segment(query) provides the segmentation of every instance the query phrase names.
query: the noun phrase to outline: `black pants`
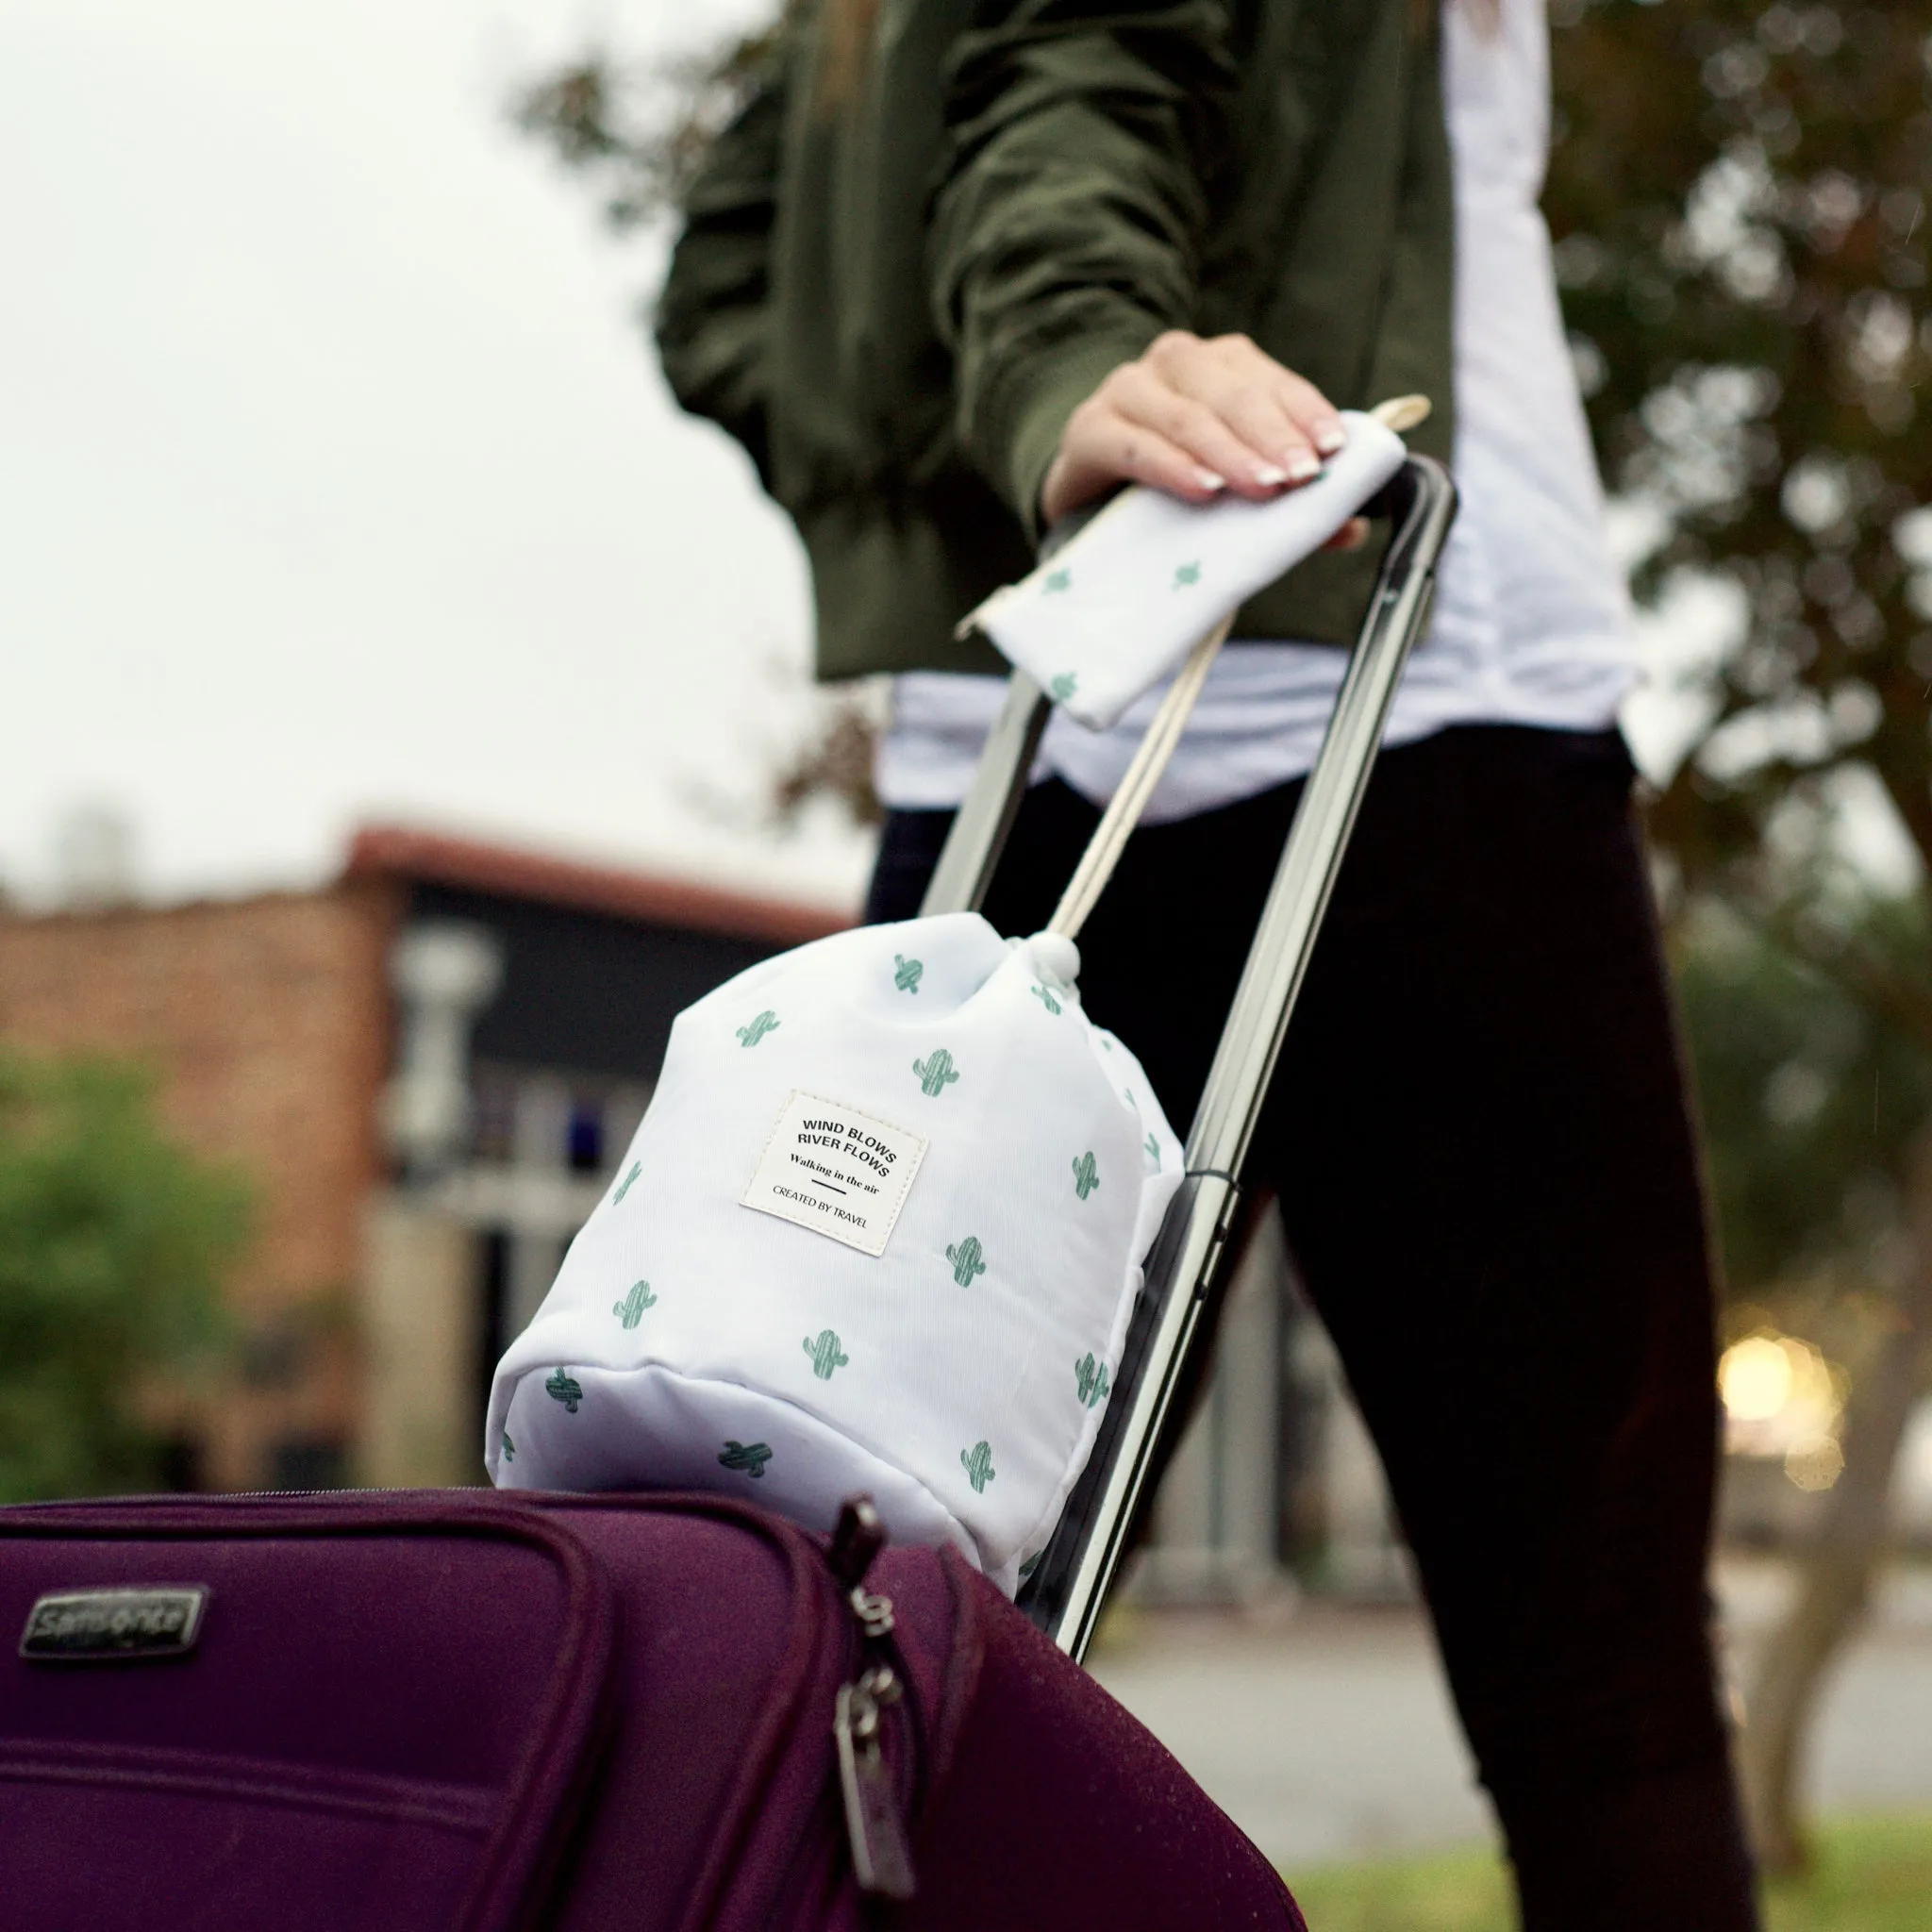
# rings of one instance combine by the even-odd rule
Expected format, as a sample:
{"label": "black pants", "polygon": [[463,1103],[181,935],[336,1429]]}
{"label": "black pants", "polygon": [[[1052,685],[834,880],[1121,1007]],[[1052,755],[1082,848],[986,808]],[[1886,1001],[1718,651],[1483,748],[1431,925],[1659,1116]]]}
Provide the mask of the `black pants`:
{"label": "black pants", "polygon": [[[1379,762],[1273,1088],[1246,1180],[1278,1194],[1299,1270],[1336,1343],[1382,1458],[1426,1593],[1456,1701],[1507,1838],[1529,1932],[1733,1932],[1757,1924],[1715,1685],[1705,1575],[1717,1442],[1712,1291],[1697,1160],[1641,849],[1629,809],[1630,762],[1618,736],[1475,725],[1387,753]],[[1224,809],[1138,833],[1081,940],[1087,1009],[1136,1049],[1177,1130],[1185,1134],[1300,788],[1291,785]],[[1005,933],[1043,925],[1098,814],[1055,781],[1029,792],[986,911]],[[874,921],[913,914],[951,815],[904,811],[889,817],[867,913]]]}

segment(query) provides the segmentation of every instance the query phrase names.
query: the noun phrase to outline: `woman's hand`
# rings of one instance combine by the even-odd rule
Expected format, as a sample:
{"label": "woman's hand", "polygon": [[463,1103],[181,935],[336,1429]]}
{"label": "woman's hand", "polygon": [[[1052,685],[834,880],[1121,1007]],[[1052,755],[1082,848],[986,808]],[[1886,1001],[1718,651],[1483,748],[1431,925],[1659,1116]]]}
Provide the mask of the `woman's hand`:
{"label": "woman's hand", "polygon": [[[1048,525],[1124,482],[1143,483],[1192,502],[1206,502],[1225,491],[1259,501],[1308,481],[1346,439],[1339,413],[1318,390],[1238,334],[1208,340],[1185,331],[1171,331],[1158,338],[1139,359],[1116,367],[1070,418],[1041,490],[1041,515]],[[1356,548],[1368,533],[1364,519],[1352,519],[1331,541],[1331,547]]]}

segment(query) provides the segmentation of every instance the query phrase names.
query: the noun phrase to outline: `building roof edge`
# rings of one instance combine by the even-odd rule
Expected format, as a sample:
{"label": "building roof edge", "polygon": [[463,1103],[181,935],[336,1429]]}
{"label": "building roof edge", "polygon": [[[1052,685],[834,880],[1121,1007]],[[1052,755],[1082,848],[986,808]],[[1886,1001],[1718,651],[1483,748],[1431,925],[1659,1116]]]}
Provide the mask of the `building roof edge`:
{"label": "building roof edge", "polygon": [[670,876],[588,864],[493,843],[394,825],[373,824],[356,830],[343,872],[344,879],[391,878],[537,901],[569,909],[602,913],[649,924],[794,945],[844,929],[856,923],[850,914],[821,905],[736,893]]}

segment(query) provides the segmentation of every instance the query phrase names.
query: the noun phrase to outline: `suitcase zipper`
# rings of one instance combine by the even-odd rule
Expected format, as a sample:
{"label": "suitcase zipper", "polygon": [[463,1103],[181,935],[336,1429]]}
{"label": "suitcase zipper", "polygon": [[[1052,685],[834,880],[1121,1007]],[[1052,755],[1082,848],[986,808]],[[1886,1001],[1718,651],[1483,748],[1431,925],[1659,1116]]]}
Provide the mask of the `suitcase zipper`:
{"label": "suitcase zipper", "polygon": [[842,1796],[857,1880],[862,1891],[900,1901],[912,1898],[916,1886],[893,1779],[882,1753],[879,1735],[881,1710],[901,1700],[901,1685],[890,1666],[875,1666],[839,1690],[834,1726]]}
{"label": "suitcase zipper", "polygon": [[883,1525],[869,1499],[860,1497],[845,1504],[826,1558],[861,1631],[860,1675],[838,1690],[833,1726],[842,1801],[857,1883],[863,1892],[900,1901],[910,1900],[917,1890],[896,1782],[882,1750],[881,1724],[884,1711],[904,1701],[904,1686],[888,1657],[894,1619],[891,1598],[865,1590],[863,1578],[885,1540]]}

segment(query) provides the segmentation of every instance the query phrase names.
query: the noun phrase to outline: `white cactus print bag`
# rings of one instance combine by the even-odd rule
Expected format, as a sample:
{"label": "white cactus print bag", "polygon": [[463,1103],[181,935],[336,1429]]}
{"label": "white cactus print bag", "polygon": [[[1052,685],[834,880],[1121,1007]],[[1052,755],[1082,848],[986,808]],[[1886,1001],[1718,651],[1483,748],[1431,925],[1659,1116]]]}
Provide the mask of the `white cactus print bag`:
{"label": "white cactus print bag", "polygon": [[[952,914],[841,933],[753,967],[678,1016],[656,1093],[610,1191],[574,1242],[549,1296],[496,1370],[485,1457],[498,1485],[578,1491],[691,1488],[736,1492],[824,1531],[854,1492],[870,1492],[895,1539],[955,1545],[1010,1594],[1046,1543],[1094,1441],[1148,1253],[1183,1173],[1183,1152],[1133,1054],[1083,1012],[1074,940],[1162,772],[1228,626],[1225,620],[1190,653],[1045,933],[1006,941],[977,914]],[[1364,418],[1362,476],[1271,516],[1167,515],[1131,558],[1136,584],[1218,578],[1206,608],[1224,609],[1323,542],[1387,474],[1391,433]],[[1097,520],[1058,552],[1051,580],[1005,600],[1015,625],[1043,598],[1078,637],[1108,638],[1137,664],[1123,706],[1171,668],[1175,614],[1151,594],[1115,597],[1126,509]]]}
{"label": "white cactus print bag", "polygon": [[1132,1055],[1082,1012],[1073,942],[1052,934],[1008,943],[976,914],[958,914],[837,934],[748,970],[678,1016],[655,1097],[608,1194],[575,1241],[538,1317],[504,1357],[491,1393],[488,1466],[497,1484],[571,1490],[695,1488],[741,1493],[812,1528],[830,1529],[845,1497],[868,1491],[896,1540],[953,1543],[1009,1592],[1050,1533],[1093,1440],[1145,1256],[1181,1174],[1181,1150]]}

